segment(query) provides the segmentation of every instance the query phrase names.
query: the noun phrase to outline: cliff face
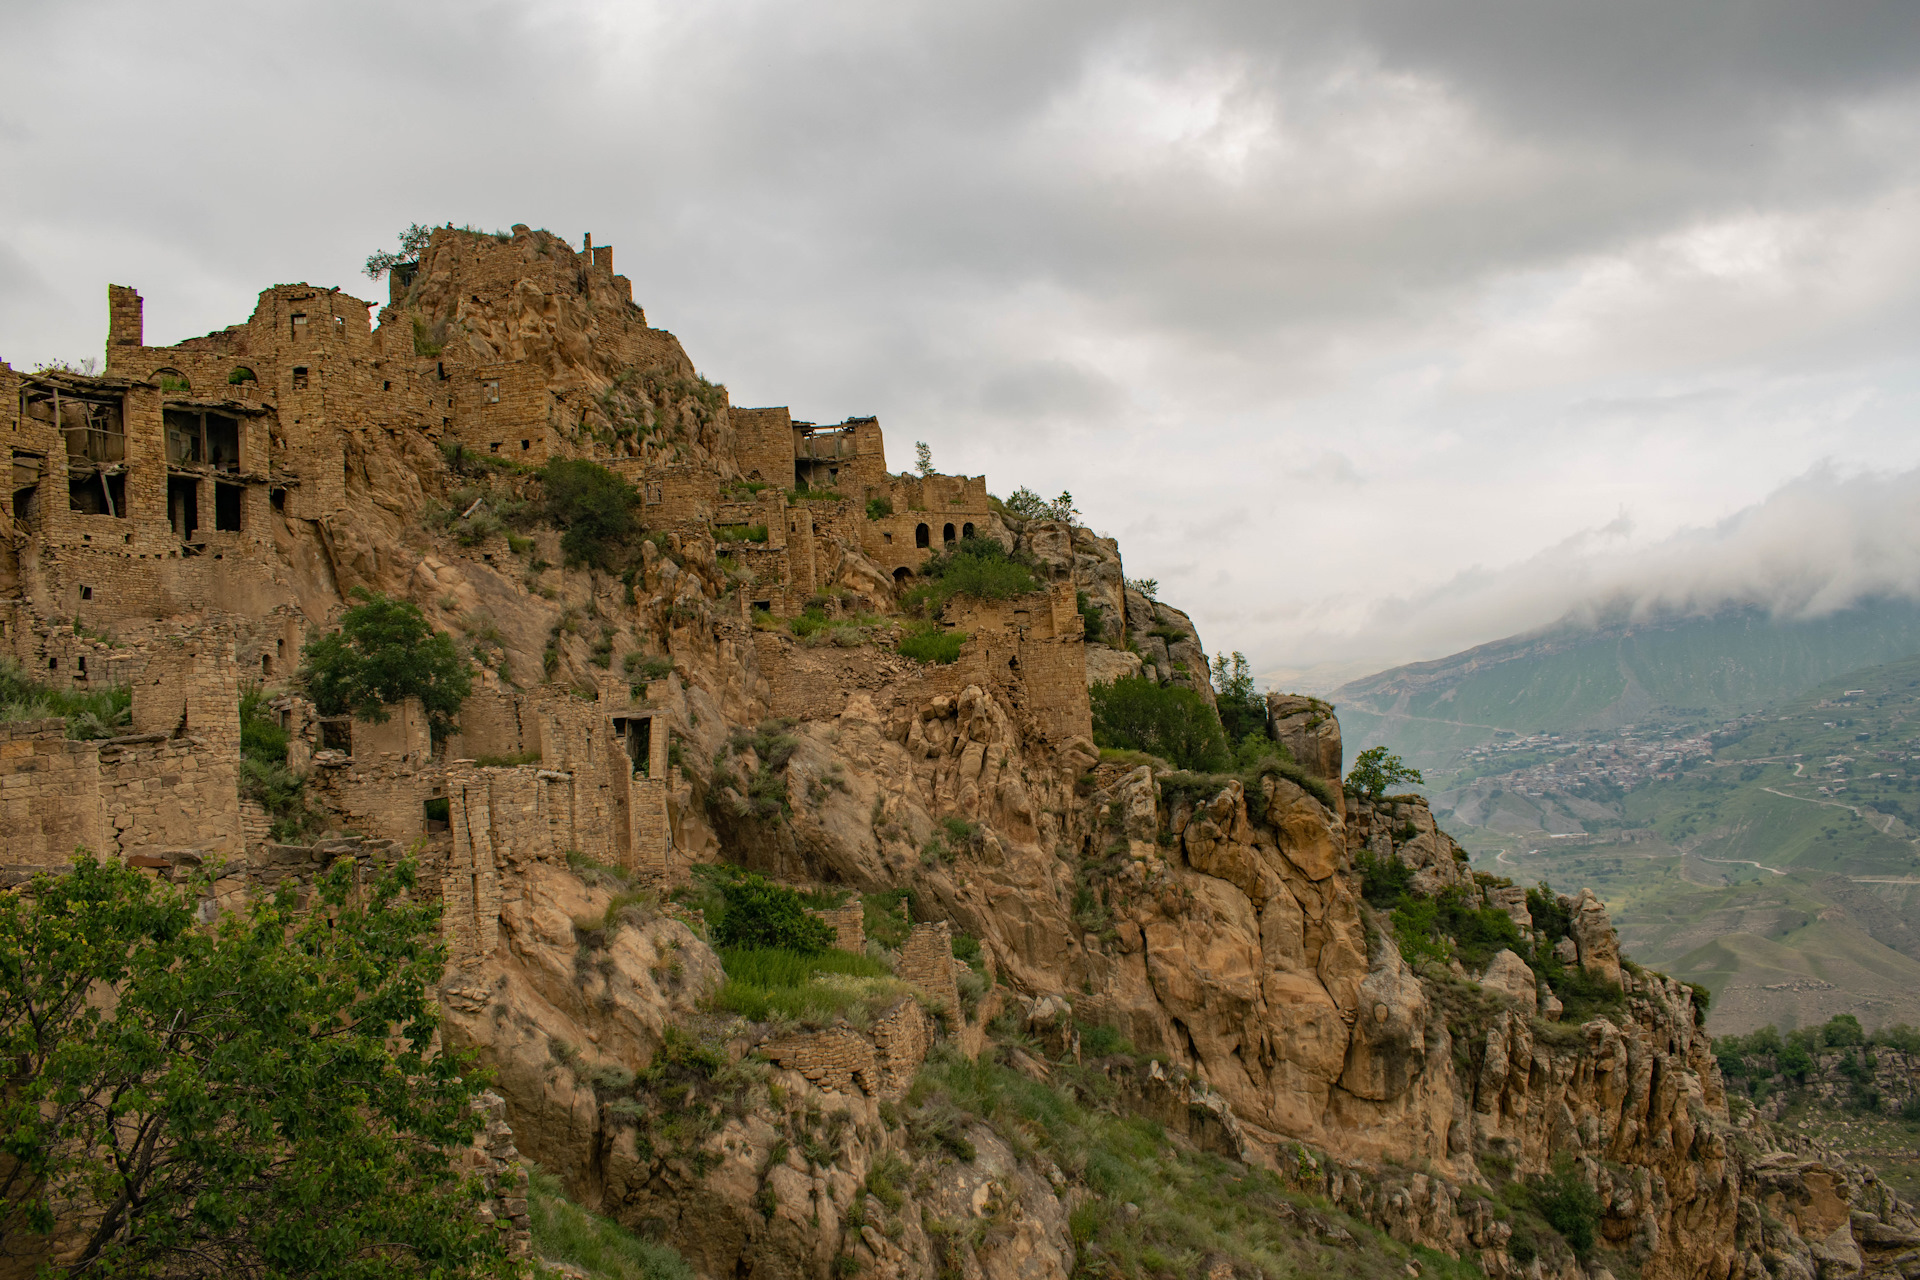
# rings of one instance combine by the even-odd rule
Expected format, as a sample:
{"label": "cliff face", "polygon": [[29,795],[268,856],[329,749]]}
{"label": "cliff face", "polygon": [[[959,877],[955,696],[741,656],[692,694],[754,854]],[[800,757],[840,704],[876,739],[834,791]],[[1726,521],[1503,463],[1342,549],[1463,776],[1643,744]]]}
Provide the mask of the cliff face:
{"label": "cliff face", "polygon": [[[338,291],[277,286],[249,323],[173,348],[146,348],[118,319],[107,379],[17,374],[0,365],[0,403],[18,402],[16,478],[4,637],[21,663],[62,680],[135,679],[134,721],[166,744],[164,788],[122,761],[132,746],[46,749],[81,780],[4,819],[8,869],[56,860],[71,834],[160,871],[221,858],[223,901],[360,846],[277,844],[233,783],[241,677],[263,679],[329,824],[421,851],[425,883],[446,905],[448,1039],[493,1067],[514,1142],[593,1208],[671,1239],[706,1274],[968,1276],[1305,1271],[1418,1272],[1417,1244],[1504,1274],[1746,1280],[1900,1265],[1912,1219],[1887,1188],[1835,1158],[1782,1146],[1763,1124],[1734,1125],[1690,989],[1628,963],[1592,894],[1549,900],[1474,873],[1420,800],[1343,793],[1339,723],[1323,702],[1274,694],[1265,728],[1288,760],[1241,777],[1196,775],[1094,747],[1087,685],[1134,673],[1215,698],[1192,619],[1126,585],[1119,546],[1067,521],[1017,519],[987,497],[984,477],[892,475],[873,419],[816,429],[778,409],[739,409],[697,375],[672,335],[649,327],[604,247],[580,254],[543,232],[441,233],[371,328]],[[907,896],[915,929],[872,949],[892,973],[834,1016],[748,1019],[715,1008],[726,975],[697,911],[671,899],[715,861],[874,902]],[[411,600],[473,657],[476,690],[451,741],[431,742],[404,707],[386,726],[323,719],[289,682],[301,648],[359,586]],[[647,538],[614,570],[566,564],[535,468],[571,457],[596,461],[631,483]],[[1010,600],[955,599],[933,626],[964,636],[951,663],[903,656],[898,606],[937,552],[988,539],[1035,567],[1035,589]],[[1399,910],[1370,906],[1364,866],[1400,868],[1410,900],[1509,922],[1516,942],[1468,969],[1409,942]],[[183,444],[187,420],[236,433],[231,467]],[[978,941],[980,975],[953,958],[959,935]],[[834,924],[862,946],[857,900]]]}

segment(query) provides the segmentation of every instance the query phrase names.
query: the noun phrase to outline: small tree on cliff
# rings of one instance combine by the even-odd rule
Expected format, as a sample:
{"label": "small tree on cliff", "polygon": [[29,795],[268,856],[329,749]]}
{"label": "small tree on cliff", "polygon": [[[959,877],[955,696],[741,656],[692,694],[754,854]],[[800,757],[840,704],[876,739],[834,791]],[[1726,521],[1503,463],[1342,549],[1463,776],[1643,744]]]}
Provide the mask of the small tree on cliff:
{"label": "small tree on cliff", "polygon": [[202,884],[178,888],[83,852],[68,873],[35,876],[30,894],[0,894],[0,1059],[6,1063],[6,1088],[0,1091],[0,1256],[44,1260],[56,1229],[71,1234],[79,1255],[51,1275],[220,1275],[374,1280],[510,1275],[498,1232],[476,1217],[478,1191],[451,1168],[450,1153],[470,1141],[480,1122],[470,1104],[485,1082],[471,1062],[436,1048],[437,1012],[429,998],[445,968],[436,904],[408,901],[416,881],[409,861],[357,888],[351,859],[320,879],[308,911],[296,913],[290,891],[207,925],[197,921]]}
{"label": "small tree on cliff", "polygon": [[397,268],[410,268],[416,266],[431,240],[432,228],[415,223],[396,236],[401,246],[401,252],[376,251],[368,256],[363,270],[375,280]]}
{"label": "small tree on cliff", "polygon": [[1360,753],[1348,773],[1346,781],[1347,788],[1369,799],[1377,800],[1384,796],[1389,788],[1401,784],[1424,785],[1424,778],[1420,770],[1407,765],[1397,754],[1391,754],[1385,746],[1376,746]]}
{"label": "small tree on cliff", "polygon": [[354,595],[360,602],[343,613],[340,628],[311,639],[304,651],[300,678],[322,716],[355,715],[378,723],[387,719],[386,706],[416,696],[422,701],[434,739],[444,738],[454,729],[457,713],[471,691],[471,670],[448,634],[436,631],[417,606],[356,587]]}

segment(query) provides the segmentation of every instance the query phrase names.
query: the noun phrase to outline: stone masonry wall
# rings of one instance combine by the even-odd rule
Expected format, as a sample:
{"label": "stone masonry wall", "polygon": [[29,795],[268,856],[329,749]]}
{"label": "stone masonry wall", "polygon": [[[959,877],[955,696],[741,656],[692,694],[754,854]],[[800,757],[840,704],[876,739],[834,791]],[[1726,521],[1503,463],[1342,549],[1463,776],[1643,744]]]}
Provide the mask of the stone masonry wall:
{"label": "stone masonry wall", "polygon": [[924,989],[937,1007],[943,1009],[949,1017],[957,1019],[961,1008],[953,957],[950,925],[945,921],[916,924],[901,950],[896,970],[899,977]]}
{"label": "stone masonry wall", "polygon": [[107,829],[106,814],[99,787],[99,752],[94,743],[66,740],[64,719],[0,723],[0,860],[10,869],[28,871],[64,865],[78,846],[101,849]]}
{"label": "stone masonry wall", "polygon": [[796,1071],[823,1090],[852,1094],[855,1087],[870,1098],[895,1099],[903,1096],[932,1045],[933,1027],[917,1000],[905,996],[875,1022],[867,1033],[842,1023],[817,1032],[785,1036],[764,1043],[758,1048],[782,1067]]}

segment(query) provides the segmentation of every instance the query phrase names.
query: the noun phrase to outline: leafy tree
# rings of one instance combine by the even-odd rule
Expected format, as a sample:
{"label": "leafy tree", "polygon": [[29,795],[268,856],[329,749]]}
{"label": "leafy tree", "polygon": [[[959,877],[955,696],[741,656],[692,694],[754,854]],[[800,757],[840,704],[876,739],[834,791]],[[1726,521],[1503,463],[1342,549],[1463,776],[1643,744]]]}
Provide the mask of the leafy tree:
{"label": "leafy tree", "polygon": [[1021,486],[1002,504],[1008,513],[1024,519],[1048,519],[1071,522],[1079,513],[1070,492],[1064,490],[1056,499],[1047,500],[1029,487]]}
{"label": "leafy tree", "polygon": [[756,872],[737,872],[718,884],[726,907],[714,932],[715,944],[722,947],[774,947],[811,955],[830,949],[835,939],[834,929],[807,909],[799,892],[770,882]]}
{"label": "leafy tree", "polygon": [[546,493],[546,515],[563,530],[562,550],[568,565],[584,565],[612,572],[620,571],[632,542],[642,529],[635,513],[641,502],[640,494],[619,474],[584,459],[557,459],[547,464],[539,473]]}
{"label": "leafy tree", "polygon": [[925,477],[933,475],[933,468],[930,445],[923,441],[917,441],[915,445],[916,461],[916,470],[920,476]]}
{"label": "leafy tree", "polygon": [[1833,1017],[1821,1029],[1822,1040],[1829,1047],[1849,1047],[1863,1045],[1866,1041],[1866,1036],[1858,1020],[1854,1015],[1842,1013]]}
{"label": "leafy tree", "polygon": [[1128,589],[1135,591],[1151,601],[1157,598],[1158,584],[1157,579],[1151,578],[1126,579],[1125,584]]}
{"label": "leafy tree", "polygon": [[1390,787],[1404,783],[1422,785],[1425,779],[1419,770],[1407,765],[1397,754],[1391,754],[1385,746],[1376,746],[1360,753],[1347,775],[1347,787],[1370,799],[1381,799]]}
{"label": "leafy tree", "polygon": [[1237,745],[1251,737],[1266,738],[1267,710],[1265,698],[1256,691],[1250,665],[1243,654],[1237,651],[1230,656],[1217,653],[1212,662],[1212,680],[1219,716],[1230,741]]}
{"label": "leafy tree", "polygon": [[36,876],[31,893],[0,896],[0,1050],[9,1071],[0,1104],[0,1254],[43,1256],[56,1223],[83,1231],[77,1261],[57,1274],[294,1276],[370,1280],[426,1275],[453,1277],[509,1274],[497,1233],[475,1218],[476,1188],[452,1171],[449,1152],[471,1140],[479,1122],[469,1103],[485,1081],[470,1062],[436,1048],[438,1014],[429,998],[444,969],[437,905],[408,901],[416,880],[410,860],[357,889],[351,859],[320,878],[311,911],[295,912],[290,890],[210,924],[197,923],[200,885],[177,888],[81,852],[68,874]]}
{"label": "leafy tree", "polygon": [[432,228],[415,223],[396,236],[401,246],[401,252],[377,251],[369,255],[363,267],[369,278],[377,279],[396,268],[409,268],[417,265],[431,239]]}
{"label": "leafy tree", "polygon": [[378,723],[388,718],[385,706],[418,696],[426,711],[433,738],[444,738],[454,729],[457,713],[471,691],[471,671],[449,634],[435,631],[417,606],[356,587],[353,594],[360,602],[343,612],[339,629],[313,638],[304,649],[300,678],[322,715],[354,715]]}
{"label": "leafy tree", "polygon": [[1091,688],[1095,742],[1100,746],[1144,751],[1167,760],[1183,769],[1213,773],[1224,768],[1231,761],[1218,714],[1194,690],[1178,685],[1162,686],[1144,676],[1131,676]]}

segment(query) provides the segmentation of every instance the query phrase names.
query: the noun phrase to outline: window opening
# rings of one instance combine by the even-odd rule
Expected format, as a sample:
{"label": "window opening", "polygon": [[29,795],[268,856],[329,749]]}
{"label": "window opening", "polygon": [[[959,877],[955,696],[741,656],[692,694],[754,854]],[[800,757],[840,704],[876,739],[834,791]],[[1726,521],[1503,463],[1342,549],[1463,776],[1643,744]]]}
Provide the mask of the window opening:
{"label": "window opening", "polygon": [[203,415],[183,410],[165,409],[163,414],[168,462],[176,464],[196,464],[204,461],[202,429]]}
{"label": "window opening", "polygon": [[423,814],[425,825],[425,830],[429,833],[448,830],[450,826],[450,800],[446,797],[433,797],[425,800],[423,804]]}
{"label": "window opening", "polygon": [[262,673],[263,677],[271,677],[273,669],[271,656],[263,654],[261,658]]}
{"label": "window opening", "polygon": [[48,670],[58,670],[58,657],[53,657],[48,659]]}
{"label": "window opening", "polygon": [[950,544],[956,540],[956,530],[953,524],[949,523],[944,526],[943,533],[943,543]]}
{"label": "window opening", "polygon": [[284,512],[286,494],[285,490],[276,488],[270,491],[270,504],[274,510]]}
{"label": "window opening", "polygon": [[483,385],[485,393],[484,398],[486,403],[493,404],[500,403],[499,380],[488,380]]}
{"label": "window opening", "polygon": [[318,740],[319,750],[337,750],[351,755],[352,734],[350,717],[334,717],[320,720],[318,724]]}
{"label": "window opening", "polygon": [[237,419],[225,415],[209,413],[204,416],[204,427],[206,444],[205,457],[216,468],[232,472],[240,471],[240,424]]}
{"label": "window opening", "polygon": [[153,381],[157,383],[163,393],[177,394],[191,392],[191,381],[177,369],[169,368],[162,368],[155,371]]}
{"label": "window opening", "polygon": [[915,535],[915,544],[917,548],[926,548],[930,546],[930,530],[927,524],[917,524]]}
{"label": "window opening", "polygon": [[963,540],[975,538],[975,527],[971,522],[963,524],[962,535]]}
{"label": "window opening", "polygon": [[80,598],[84,601],[91,601],[93,598],[93,588],[89,585],[82,585],[80,589]]}
{"label": "window opening", "polygon": [[298,339],[305,331],[309,320],[305,313],[294,313],[291,318],[291,337]]}
{"label": "window opening", "polygon": [[170,524],[174,534],[183,542],[191,541],[199,526],[198,509],[198,481],[191,477],[183,476],[169,476],[168,481],[168,510]]}
{"label": "window opening", "polygon": [[635,776],[644,777],[650,776],[651,717],[627,721],[627,744]]}
{"label": "window opening", "polygon": [[77,662],[77,673],[84,677],[87,670],[87,658],[83,655],[78,657]]}
{"label": "window opening", "polygon": [[292,369],[292,387],[297,390],[307,388],[309,383],[309,376],[307,367],[297,366]]}
{"label": "window opening", "polygon": [[242,490],[240,486],[215,482],[214,486],[215,506],[214,527],[216,531],[230,531],[237,532],[241,530]]}
{"label": "window opening", "polygon": [[70,461],[69,480],[70,510],[78,513],[124,517],[126,512],[125,501],[125,476],[123,471],[110,471],[104,468],[75,471]]}
{"label": "window opening", "polygon": [[235,368],[228,376],[227,381],[229,385],[240,385],[250,382],[257,382],[257,376],[251,368],[241,366]]}
{"label": "window opening", "polygon": [[893,536],[891,532],[883,532],[881,536],[884,544],[891,544],[893,540]]}
{"label": "window opening", "polygon": [[530,440],[523,440],[521,442],[521,447],[524,452],[530,450]]}
{"label": "window opening", "polygon": [[12,512],[16,521],[23,522],[31,520],[36,513],[38,486],[45,467],[45,459],[40,455],[15,451],[12,455]]}
{"label": "window opening", "polygon": [[903,583],[913,576],[911,569],[902,566],[894,570],[893,575],[896,583]]}

